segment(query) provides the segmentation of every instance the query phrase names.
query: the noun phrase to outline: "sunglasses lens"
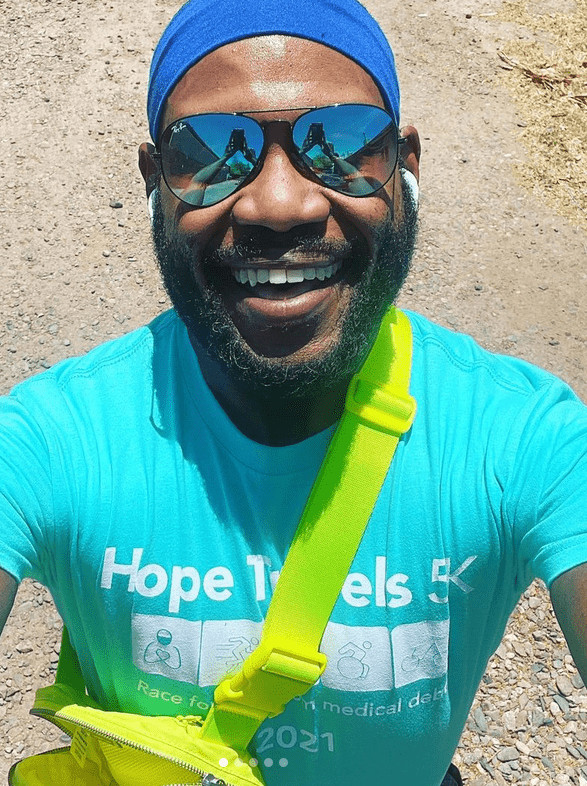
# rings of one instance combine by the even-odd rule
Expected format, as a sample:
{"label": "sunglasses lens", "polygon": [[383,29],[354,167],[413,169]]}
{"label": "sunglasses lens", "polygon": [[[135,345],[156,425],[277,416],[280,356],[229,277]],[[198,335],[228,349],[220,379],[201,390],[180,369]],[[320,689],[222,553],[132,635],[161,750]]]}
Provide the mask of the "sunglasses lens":
{"label": "sunglasses lens", "polygon": [[341,193],[356,196],[368,196],[380,189],[391,177],[397,161],[398,139],[397,127],[389,114],[381,108],[365,105],[352,104],[315,109],[301,116],[293,126],[293,140],[303,161],[325,185]]}
{"label": "sunglasses lens", "polygon": [[250,174],[259,160],[263,146],[263,134],[259,125],[248,117],[217,114],[209,114],[184,118],[174,123],[165,130],[160,145],[164,178],[171,191],[180,199],[188,204],[201,207],[216,204],[232,194]]}

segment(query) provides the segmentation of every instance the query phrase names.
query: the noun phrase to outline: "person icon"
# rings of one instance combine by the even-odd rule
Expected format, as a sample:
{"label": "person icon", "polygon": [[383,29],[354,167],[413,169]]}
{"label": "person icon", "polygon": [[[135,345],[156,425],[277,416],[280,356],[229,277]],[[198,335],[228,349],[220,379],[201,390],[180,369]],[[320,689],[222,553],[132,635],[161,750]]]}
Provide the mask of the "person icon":
{"label": "person icon", "polygon": [[143,656],[145,663],[151,664],[158,663],[162,663],[171,669],[176,670],[181,668],[181,655],[179,650],[175,645],[171,645],[173,637],[171,632],[166,629],[160,629],[156,635],[156,639],[148,644],[146,648]]}
{"label": "person icon", "polygon": [[339,653],[343,656],[337,661],[337,668],[341,675],[349,679],[365,679],[370,671],[369,665],[363,661],[372,644],[368,641],[364,641],[362,647],[350,642],[339,649]]}

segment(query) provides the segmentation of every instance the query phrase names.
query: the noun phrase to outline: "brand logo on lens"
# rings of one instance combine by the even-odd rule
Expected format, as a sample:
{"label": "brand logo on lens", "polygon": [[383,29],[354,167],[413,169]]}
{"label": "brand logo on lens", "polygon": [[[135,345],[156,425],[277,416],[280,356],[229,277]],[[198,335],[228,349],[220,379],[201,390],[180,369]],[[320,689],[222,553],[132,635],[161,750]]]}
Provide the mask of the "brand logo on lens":
{"label": "brand logo on lens", "polygon": [[174,134],[181,131],[186,128],[186,124],[180,121],[179,123],[175,124],[172,128],[171,133]]}

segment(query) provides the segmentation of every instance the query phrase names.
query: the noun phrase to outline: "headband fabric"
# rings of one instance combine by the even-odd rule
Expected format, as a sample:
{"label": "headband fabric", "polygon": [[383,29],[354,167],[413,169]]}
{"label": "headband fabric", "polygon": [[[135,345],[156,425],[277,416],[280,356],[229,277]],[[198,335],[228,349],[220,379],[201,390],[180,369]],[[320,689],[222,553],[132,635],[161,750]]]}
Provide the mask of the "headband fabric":
{"label": "headband fabric", "polygon": [[379,87],[386,106],[399,126],[400,94],[393,53],[379,25],[358,0],[251,0],[245,3],[240,0],[188,0],[174,16],[159,41],[152,59],[149,82],[147,111],[151,136],[157,142],[166,101],[177,82],[195,63],[214,50],[228,43],[261,35],[279,34],[300,37],[324,44],[354,60],[370,74]]}

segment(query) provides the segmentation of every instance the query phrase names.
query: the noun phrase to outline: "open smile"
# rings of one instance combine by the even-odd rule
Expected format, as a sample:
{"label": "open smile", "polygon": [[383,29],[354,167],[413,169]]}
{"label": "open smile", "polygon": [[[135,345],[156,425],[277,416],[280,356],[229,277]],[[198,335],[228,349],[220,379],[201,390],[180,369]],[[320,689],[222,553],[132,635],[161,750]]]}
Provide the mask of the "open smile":
{"label": "open smile", "polygon": [[268,254],[259,259],[233,260],[223,267],[221,276],[217,279],[224,303],[245,340],[264,354],[274,354],[273,345],[279,347],[278,354],[288,354],[307,343],[310,338],[325,329],[327,324],[331,324],[327,334],[337,321],[335,316],[345,299],[345,260],[338,255],[290,253],[274,258]]}
{"label": "open smile", "polygon": [[337,280],[337,273],[342,269],[342,260],[327,264],[325,263],[302,267],[281,267],[257,265],[253,267],[230,268],[233,277],[241,286],[243,297],[267,300],[290,301],[311,292],[321,292],[334,284]]}

